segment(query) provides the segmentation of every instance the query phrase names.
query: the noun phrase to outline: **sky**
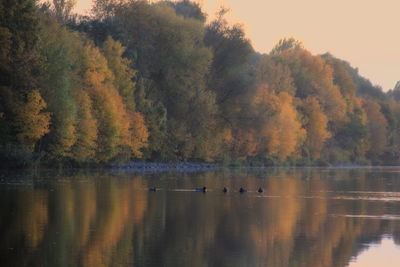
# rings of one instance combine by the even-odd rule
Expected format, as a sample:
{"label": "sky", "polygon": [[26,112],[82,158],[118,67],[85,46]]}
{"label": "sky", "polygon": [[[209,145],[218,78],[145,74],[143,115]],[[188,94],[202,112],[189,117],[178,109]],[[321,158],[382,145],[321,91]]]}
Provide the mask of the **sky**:
{"label": "sky", "polygon": [[[314,54],[320,54],[328,52],[339,58],[346,60],[354,67],[359,69],[360,74],[371,80],[373,84],[380,85],[385,91],[393,88],[395,84],[400,78],[400,33],[398,35],[400,0],[285,0],[197,0],[211,19],[220,6],[230,7],[229,20],[233,23],[242,23],[247,35],[256,51],[267,54],[279,40],[285,37],[293,37],[303,42],[304,46]],[[90,9],[92,0],[77,0],[76,11],[82,13]]]}

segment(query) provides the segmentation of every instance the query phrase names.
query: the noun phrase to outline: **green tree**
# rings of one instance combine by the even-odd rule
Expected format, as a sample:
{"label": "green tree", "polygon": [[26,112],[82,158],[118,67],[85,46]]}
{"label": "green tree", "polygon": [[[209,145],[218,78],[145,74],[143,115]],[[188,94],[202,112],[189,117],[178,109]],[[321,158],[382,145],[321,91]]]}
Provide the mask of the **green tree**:
{"label": "green tree", "polygon": [[92,100],[86,90],[75,90],[75,97],[77,104],[77,113],[76,136],[76,141],[72,148],[72,158],[79,162],[89,162],[95,160],[95,156],[97,149],[98,127],[98,123],[94,115],[94,110]]}
{"label": "green tree", "polygon": [[190,1],[191,0],[182,0],[178,1],[165,1],[169,4],[175,9],[177,14],[185,17],[186,18],[190,18],[198,20],[204,23],[206,20],[207,15],[204,13],[198,3]]}
{"label": "green tree", "polygon": [[268,87],[272,89],[276,92],[286,92],[292,95],[295,95],[296,91],[290,68],[288,66],[278,62],[274,60],[271,56],[263,55],[259,60],[257,66],[257,82],[262,83],[268,84]]}
{"label": "green tree", "polygon": [[124,101],[128,108],[133,111],[135,110],[135,88],[136,84],[134,81],[136,73],[130,66],[132,66],[132,62],[126,58],[122,58],[126,48],[122,46],[120,42],[114,40],[109,36],[106,40],[103,46],[103,53],[108,62],[108,66],[113,73],[113,84],[115,88],[117,88],[120,94],[124,99]]}
{"label": "green tree", "polygon": [[[47,131],[49,114],[41,112],[46,105],[39,91],[38,74],[38,70],[40,67],[40,59],[38,54],[37,43],[39,34],[38,19],[36,5],[36,1],[32,0],[19,0],[15,1],[7,0],[0,0],[0,7],[0,101],[0,145],[12,144],[21,147],[25,147],[33,150],[37,142]],[[33,114],[26,114],[29,110]]]}
{"label": "green tree", "polygon": [[44,66],[41,72],[41,83],[43,96],[48,105],[48,109],[52,114],[50,133],[44,139],[43,145],[44,149],[48,151],[51,158],[59,160],[71,156],[71,150],[76,141],[77,105],[74,95],[74,90],[81,86],[78,74],[81,67],[81,53],[82,48],[81,39],[64,27],[60,25],[50,17],[44,14],[41,21],[41,29],[40,50]]}
{"label": "green tree", "polygon": [[[350,152],[351,157],[349,160],[353,160],[361,159],[365,156],[366,150],[368,131],[367,123],[367,119],[364,111],[361,106],[359,108],[355,108],[353,112],[349,114],[349,121],[336,133],[335,138],[336,143],[334,145]],[[328,147],[331,151],[332,146]]]}
{"label": "green tree", "polygon": [[[214,95],[205,88],[205,81],[211,62],[211,51],[204,45],[203,41],[205,32],[203,22],[190,16],[185,17],[177,14],[178,7],[169,3],[158,3],[150,4],[143,1],[129,1],[125,4],[108,6],[114,10],[102,19],[102,27],[106,27],[113,33],[112,37],[122,43],[126,48],[125,54],[137,71],[138,88],[135,95],[137,110],[145,116],[150,130],[149,147],[146,154],[156,159],[172,160],[192,158],[199,151],[202,144],[207,138],[204,136],[215,136],[208,133],[214,128],[207,125],[213,121],[215,106]],[[95,34],[94,31],[101,31],[100,25],[89,34]],[[203,110],[199,113],[197,108],[202,106]],[[106,36],[98,39],[106,40]]]}

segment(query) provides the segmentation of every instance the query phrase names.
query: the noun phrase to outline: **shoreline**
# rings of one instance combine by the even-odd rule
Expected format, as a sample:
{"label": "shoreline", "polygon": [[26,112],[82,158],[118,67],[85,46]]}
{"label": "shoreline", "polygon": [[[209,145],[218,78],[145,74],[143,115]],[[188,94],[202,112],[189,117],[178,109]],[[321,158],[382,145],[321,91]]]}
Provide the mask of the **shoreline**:
{"label": "shoreline", "polygon": [[238,170],[243,169],[254,170],[282,168],[299,169],[307,169],[311,168],[320,169],[351,169],[374,168],[400,168],[400,165],[370,165],[348,164],[338,164],[326,166],[310,165],[303,165],[299,166],[293,165],[258,166],[254,165],[244,165],[236,166],[227,164],[198,162],[174,162],[170,163],[160,162],[126,162],[124,163],[112,163],[101,165],[79,166],[69,166],[67,165],[54,167],[45,166],[41,166],[21,168],[0,168],[0,172],[9,171],[52,171],[56,170],[63,171],[104,171],[119,172],[146,173],[173,172],[197,172],[212,171],[222,169],[233,169]]}
{"label": "shoreline", "polygon": [[142,172],[165,172],[170,171],[187,172],[210,171],[222,168],[223,166],[216,163],[189,162],[166,163],[156,162],[130,162],[126,163],[115,163],[108,166],[109,169],[117,171]]}

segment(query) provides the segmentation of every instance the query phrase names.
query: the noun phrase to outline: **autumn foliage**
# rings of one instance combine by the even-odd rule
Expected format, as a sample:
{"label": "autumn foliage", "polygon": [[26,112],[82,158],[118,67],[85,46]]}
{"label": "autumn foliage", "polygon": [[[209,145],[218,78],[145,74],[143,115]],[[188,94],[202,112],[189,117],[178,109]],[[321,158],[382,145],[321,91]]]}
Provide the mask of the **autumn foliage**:
{"label": "autumn foliage", "polygon": [[38,90],[34,90],[28,94],[26,102],[22,102],[17,104],[19,105],[15,107],[16,118],[15,116],[15,126],[17,130],[17,139],[23,144],[27,145],[29,149],[33,150],[37,141],[44,135],[49,132],[50,117],[50,113],[42,111],[46,108],[46,104],[41,96]]}
{"label": "autumn foliage", "polygon": [[14,161],[26,165],[28,160],[46,163],[86,164],[136,160],[173,161],[245,162],[251,164],[294,164],[387,163],[394,164],[400,161],[400,108],[399,85],[387,94],[362,76],[348,63],[329,54],[314,55],[294,38],[281,39],[269,54],[260,54],[254,50],[241,25],[230,24],[224,17],[226,10],[222,9],[213,21],[206,23],[206,16],[198,5],[189,1],[163,1],[152,3],[145,1],[95,1],[92,17],[77,17],[72,15],[72,2],[55,1],[50,5],[40,5],[31,0],[21,0],[21,4],[9,7],[0,1],[0,157],[6,165]]}
{"label": "autumn foliage", "polygon": [[304,126],[307,132],[307,137],[304,144],[304,150],[308,153],[310,157],[315,158],[319,158],[322,150],[324,147],[326,140],[332,136],[328,129],[328,119],[321,107],[318,101],[315,97],[308,97],[303,103],[301,108],[304,115]]}

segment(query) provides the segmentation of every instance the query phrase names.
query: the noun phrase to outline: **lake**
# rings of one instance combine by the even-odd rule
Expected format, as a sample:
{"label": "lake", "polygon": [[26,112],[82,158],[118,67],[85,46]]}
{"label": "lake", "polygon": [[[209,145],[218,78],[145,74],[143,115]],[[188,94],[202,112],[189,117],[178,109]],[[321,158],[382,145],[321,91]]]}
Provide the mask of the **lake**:
{"label": "lake", "polygon": [[[251,169],[233,170],[227,169],[198,173],[147,173],[141,174],[111,171],[85,171],[64,173],[49,171],[24,173],[0,172],[0,266],[194,266],[229,266],[314,267],[323,266],[339,267],[400,266],[400,168],[382,168],[331,168]],[[209,190],[205,193],[192,191],[204,185]],[[148,187],[157,187],[157,192],[149,192]],[[238,193],[240,187],[246,188],[248,192]],[[222,193],[224,187],[230,188],[228,193]],[[256,192],[259,187],[264,189],[263,193]]]}

